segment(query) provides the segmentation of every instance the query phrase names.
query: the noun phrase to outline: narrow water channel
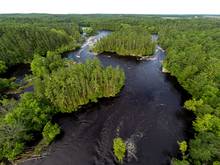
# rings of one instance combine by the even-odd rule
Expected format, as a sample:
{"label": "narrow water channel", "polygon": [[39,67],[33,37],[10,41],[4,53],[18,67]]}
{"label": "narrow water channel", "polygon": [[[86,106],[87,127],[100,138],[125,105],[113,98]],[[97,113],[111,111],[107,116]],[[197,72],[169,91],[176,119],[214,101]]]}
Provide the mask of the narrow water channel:
{"label": "narrow water channel", "polygon": [[[178,150],[177,142],[188,138],[190,127],[191,129],[191,116],[187,111],[183,109],[182,104],[185,99],[184,95],[178,86],[173,83],[169,76],[161,72],[161,62],[166,54],[157,46],[154,56],[148,60],[139,61],[134,58],[120,57],[114,54],[102,54],[97,56],[105,67],[109,65],[115,66],[119,65],[125,72],[126,76],[126,82],[125,86],[121,92],[117,97],[109,99],[102,99],[99,103],[88,106],[76,114],[59,115],[56,119],[63,131],[63,135],[49,147],[46,157],[36,160],[27,161],[22,164],[28,165],[114,165],[116,162],[112,150],[112,142],[115,137],[119,136],[125,140],[129,146],[129,150],[124,165],[162,165],[169,164],[172,156],[177,156]],[[94,58],[94,55],[88,50],[92,42],[108,34],[108,32],[102,31],[96,36],[87,40],[80,50],[68,54],[67,58],[75,60],[79,62],[89,58]]]}

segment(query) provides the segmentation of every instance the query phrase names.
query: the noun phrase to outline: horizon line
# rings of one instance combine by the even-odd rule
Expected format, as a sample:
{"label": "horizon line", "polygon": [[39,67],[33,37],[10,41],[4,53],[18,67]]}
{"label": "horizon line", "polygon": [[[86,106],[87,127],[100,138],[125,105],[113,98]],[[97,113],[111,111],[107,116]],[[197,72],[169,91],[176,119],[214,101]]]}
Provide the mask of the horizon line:
{"label": "horizon line", "polygon": [[40,14],[55,15],[211,15],[220,16],[220,12],[219,14],[205,13],[200,14],[196,13],[180,13],[182,14],[176,13],[159,13],[161,14],[157,13],[48,13],[44,12],[42,13],[34,12],[32,13],[0,13],[0,15],[6,15],[21,14]]}

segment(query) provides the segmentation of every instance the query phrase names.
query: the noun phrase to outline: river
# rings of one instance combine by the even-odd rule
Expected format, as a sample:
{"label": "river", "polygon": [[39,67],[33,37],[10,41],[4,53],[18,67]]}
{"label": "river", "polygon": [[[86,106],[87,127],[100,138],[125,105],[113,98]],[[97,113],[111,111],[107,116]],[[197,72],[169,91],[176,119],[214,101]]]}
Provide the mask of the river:
{"label": "river", "polygon": [[[191,127],[192,115],[183,108],[183,102],[186,100],[185,95],[181,88],[172,77],[161,72],[161,62],[165,55],[163,50],[158,45],[154,55],[151,59],[141,61],[130,57],[120,57],[114,54],[102,54],[97,56],[105,67],[109,65],[115,66],[119,65],[125,72],[126,76],[126,81],[125,86],[121,92],[117,97],[109,99],[101,99],[98,103],[85,106],[79,113],[59,115],[55,119],[61,127],[63,132],[62,136],[57,140],[51,144],[46,153],[41,159],[27,161],[22,164],[29,165],[114,165],[116,162],[112,150],[112,142],[115,137],[119,136],[124,139],[129,146],[129,151],[124,162],[125,165],[161,165],[170,164],[171,156],[178,156],[178,146],[177,142],[189,138]],[[107,31],[102,31],[94,37],[89,38],[82,47],[77,51],[68,53],[66,58],[82,62],[89,58],[95,58],[94,54],[89,51],[91,44],[98,39],[107,35]]]}

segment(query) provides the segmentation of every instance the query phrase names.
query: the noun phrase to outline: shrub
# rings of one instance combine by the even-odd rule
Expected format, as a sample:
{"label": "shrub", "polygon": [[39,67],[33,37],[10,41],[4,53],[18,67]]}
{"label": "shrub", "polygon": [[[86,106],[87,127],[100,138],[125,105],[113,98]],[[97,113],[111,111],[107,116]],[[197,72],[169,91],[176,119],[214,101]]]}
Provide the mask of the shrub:
{"label": "shrub", "polygon": [[118,137],[114,139],[113,142],[113,148],[115,157],[116,157],[121,164],[123,163],[123,160],[125,156],[126,150],[126,145],[122,139]]}
{"label": "shrub", "polygon": [[42,133],[43,135],[43,139],[48,146],[54,139],[59,133],[60,135],[60,126],[59,128],[58,124],[53,124],[49,121],[45,126]]}

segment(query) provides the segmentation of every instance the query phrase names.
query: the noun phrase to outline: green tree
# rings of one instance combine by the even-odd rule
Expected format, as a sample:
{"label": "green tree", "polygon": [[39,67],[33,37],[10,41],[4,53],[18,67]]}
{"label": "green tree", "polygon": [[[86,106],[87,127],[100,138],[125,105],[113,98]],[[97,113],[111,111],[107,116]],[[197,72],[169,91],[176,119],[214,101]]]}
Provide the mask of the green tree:
{"label": "green tree", "polygon": [[124,142],[121,138],[118,137],[114,139],[113,142],[113,149],[115,157],[116,157],[121,164],[123,163],[123,160],[125,156],[126,150],[126,146]]}
{"label": "green tree", "polygon": [[58,125],[57,124],[53,124],[49,121],[44,127],[42,134],[43,134],[43,139],[48,146],[54,139],[59,133],[60,135],[60,129]]}
{"label": "green tree", "polygon": [[183,142],[178,142],[179,148],[182,154],[184,160],[186,158],[186,154],[185,154],[187,150],[187,142],[185,141],[181,141]]}

